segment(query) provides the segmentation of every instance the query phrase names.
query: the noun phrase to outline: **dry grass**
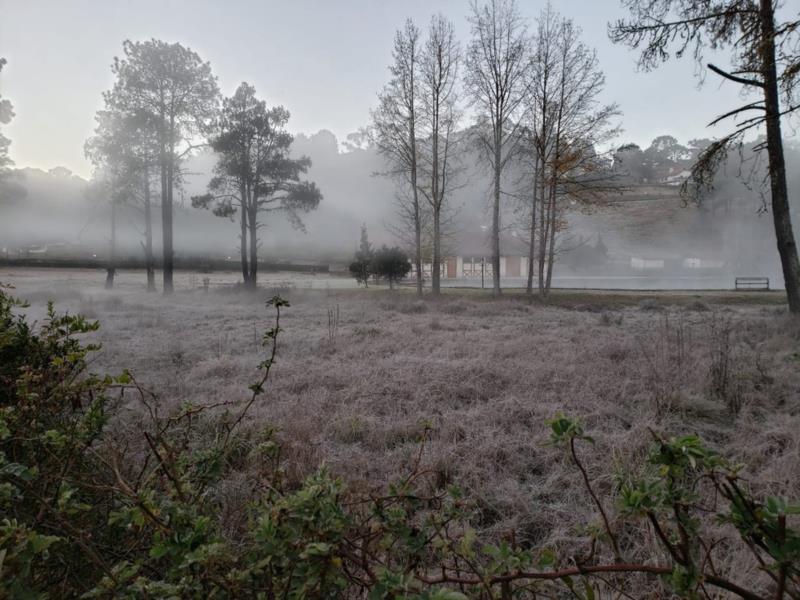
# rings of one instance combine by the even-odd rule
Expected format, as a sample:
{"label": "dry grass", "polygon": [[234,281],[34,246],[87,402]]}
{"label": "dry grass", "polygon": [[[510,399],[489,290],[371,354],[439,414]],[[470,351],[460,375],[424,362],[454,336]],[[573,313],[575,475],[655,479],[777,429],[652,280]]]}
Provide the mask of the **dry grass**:
{"label": "dry grass", "polygon": [[[558,411],[581,416],[597,447],[584,459],[598,488],[608,498],[615,496],[615,474],[640,459],[650,444],[649,426],[666,433],[699,433],[717,450],[746,465],[745,474],[759,490],[800,498],[800,326],[767,296],[764,304],[730,295],[614,294],[556,294],[551,305],[527,304],[519,296],[494,302],[476,294],[451,292],[439,301],[418,301],[409,293],[289,290],[278,360],[267,394],[252,415],[252,426],[270,424],[278,428],[296,479],[325,462],[355,489],[377,488],[409,467],[422,432],[431,429],[424,460],[438,484],[459,483],[480,508],[476,521],[486,531],[498,533],[513,527],[521,543],[557,543],[574,538],[592,508],[573,468],[554,450],[544,446],[548,434],[544,421]],[[136,291],[106,293],[93,284],[61,286],[42,281],[21,281],[19,294],[35,300],[30,310],[40,316],[47,298],[56,297],[61,310],[80,311],[100,320],[103,349],[93,368],[100,370],[130,369],[144,385],[158,392],[166,406],[245,397],[260,357],[260,336],[273,317],[263,304],[270,291],[257,294],[182,292],[169,299]],[[336,333],[332,336],[329,309],[337,306]],[[231,482],[231,490],[247,487],[245,482]]]}

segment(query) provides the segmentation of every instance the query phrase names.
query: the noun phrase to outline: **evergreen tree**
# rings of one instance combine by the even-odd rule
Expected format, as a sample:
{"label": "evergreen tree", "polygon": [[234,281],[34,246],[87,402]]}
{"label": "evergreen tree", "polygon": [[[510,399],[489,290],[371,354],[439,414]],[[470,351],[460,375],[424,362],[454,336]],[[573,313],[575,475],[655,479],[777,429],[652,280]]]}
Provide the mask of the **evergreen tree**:
{"label": "evergreen tree", "polygon": [[395,284],[407,276],[412,267],[409,257],[404,251],[397,247],[390,248],[385,245],[375,253],[372,263],[372,268],[375,274],[379,277],[387,280],[391,290]]}
{"label": "evergreen tree", "polygon": [[350,272],[359,284],[362,283],[367,287],[369,278],[372,273],[372,262],[374,258],[374,254],[371,243],[369,242],[366,224],[364,222],[361,227],[361,235],[359,247],[355,254],[354,260],[349,267]]}
{"label": "evergreen tree", "polygon": [[255,87],[243,82],[232,96],[224,100],[217,130],[211,135],[210,144],[218,155],[214,178],[210,182],[207,194],[192,198],[193,205],[212,209],[217,216],[230,217],[240,211],[242,271],[246,287],[255,289],[257,281],[257,261],[259,213],[280,211],[286,215],[295,227],[302,230],[304,226],[299,214],[317,208],[322,196],[315,184],[301,179],[311,165],[311,161],[306,155],[296,159],[289,156],[294,137],[285,130],[290,114],[282,106],[267,108],[265,101],[257,99]]}

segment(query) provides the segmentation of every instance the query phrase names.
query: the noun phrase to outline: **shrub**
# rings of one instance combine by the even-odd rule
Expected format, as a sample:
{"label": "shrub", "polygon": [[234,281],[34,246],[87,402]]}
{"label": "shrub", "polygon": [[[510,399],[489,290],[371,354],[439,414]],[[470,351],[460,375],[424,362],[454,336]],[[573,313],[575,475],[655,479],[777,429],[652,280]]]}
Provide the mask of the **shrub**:
{"label": "shrub", "polygon": [[356,280],[358,284],[363,284],[366,288],[368,286],[369,279],[372,273],[371,271],[372,261],[370,258],[359,258],[358,256],[349,264],[349,271]]}
{"label": "shrub", "polygon": [[397,247],[389,248],[385,246],[375,252],[372,264],[373,271],[377,276],[386,280],[389,284],[391,288],[398,282],[407,276],[412,267],[408,256],[404,251]]}

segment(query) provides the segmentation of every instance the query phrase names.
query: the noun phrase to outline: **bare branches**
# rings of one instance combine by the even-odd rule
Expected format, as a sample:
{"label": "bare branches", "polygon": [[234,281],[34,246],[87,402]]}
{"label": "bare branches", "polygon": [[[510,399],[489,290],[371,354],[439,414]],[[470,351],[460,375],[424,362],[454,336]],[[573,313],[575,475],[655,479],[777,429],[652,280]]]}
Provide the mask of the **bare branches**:
{"label": "bare branches", "polygon": [[525,83],[530,45],[526,25],[514,0],[491,0],[481,7],[473,0],[471,7],[472,39],[467,48],[465,64],[465,87],[472,104],[478,110],[475,131],[485,162],[491,166],[493,179],[492,206],[492,231],[493,293],[500,294],[500,207],[502,192],[502,177],[511,157],[518,149],[521,137],[517,134],[521,121],[519,117],[525,97]]}
{"label": "bare branches", "polygon": [[419,164],[418,149],[420,62],[421,45],[419,28],[409,18],[402,29],[396,32],[392,57],[394,62],[388,67],[392,77],[380,93],[378,107],[371,112],[373,140],[379,152],[389,163],[389,172],[395,175],[400,186],[409,188],[408,200],[410,204],[411,220],[414,242],[414,260],[416,271],[417,295],[422,295],[422,264],[421,259],[422,211],[420,205],[418,175]]}
{"label": "bare branches", "polygon": [[439,294],[442,232],[442,213],[447,210],[446,202],[455,189],[454,180],[460,171],[458,151],[459,139],[455,130],[460,119],[458,83],[460,52],[453,24],[441,15],[432,18],[426,41],[422,48],[420,60],[419,111],[420,128],[418,133],[419,147],[417,154],[420,171],[418,184],[419,192],[426,201],[431,212],[433,246],[431,286],[433,294]]}
{"label": "bare branches", "polygon": [[[533,178],[532,189],[526,209],[531,216],[529,224],[529,261],[538,258],[539,293],[545,297],[549,290],[556,250],[556,236],[565,227],[563,200],[578,201],[596,200],[611,186],[614,176],[605,166],[604,158],[597,154],[596,147],[612,139],[619,130],[610,123],[620,113],[616,105],[600,105],[598,98],[606,82],[595,53],[580,40],[581,31],[571,21],[560,16],[549,5],[542,12],[538,20],[533,53],[530,59],[526,99],[525,130],[528,158],[526,167]],[[533,268],[528,271],[528,291],[532,293]]]}
{"label": "bare branches", "polygon": [[747,30],[758,17],[758,12],[750,1],[740,0],[697,2],[693,0],[623,0],[623,4],[631,13],[631,21],[619,20],[609,27],[609,36],[614,43],[621,43],[640,50],[639,67],[645,70],[651,70],[671,57],[670,48],[676,46],[675,56],[680,57],[690,50],[698,61],[702,60],[706,38],[710,38],[709,46],[714,49],[732,45],[736,41],[740,28]]}
{"label": "bare branches", "polygon": [[587,471],[578,457],[575,446],[575,438],[573,437],[569,440],[570,446],[570,452],[574,463],[581,473],[585,487],[590,495],[602,518],[605,530],[612,544],[616,562],[622,562],[622,556],[616,536],[611,527],[610,522],[602,503],[597,496],[590,482]]}

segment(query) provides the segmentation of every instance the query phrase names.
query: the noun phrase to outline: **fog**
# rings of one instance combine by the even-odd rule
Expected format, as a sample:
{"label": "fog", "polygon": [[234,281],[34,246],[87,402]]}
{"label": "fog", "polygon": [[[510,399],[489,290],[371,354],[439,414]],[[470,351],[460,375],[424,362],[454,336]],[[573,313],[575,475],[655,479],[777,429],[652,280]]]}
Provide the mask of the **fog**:
{"label": "fog", "polygon": [[[358,239],[361,223],[366,222],[376,243],[388,243],[392,241],[382,225],[392,216],[391,200],[394,192],[392,182],[372,174],[383,169],[382,160],[373,152],[358,150],[340,152],[336,138],[330,132],[324,131],[308,136],[298,135],[293,146],[294,154],[312,156],[313,165],[307,177],[320,187],[324,198],[318,209],[302,216],[306,231],[296,229],[280,213],[262,219],[265,226],[260,233],[263,257],[281,260],[344,260],[350,256]],[[88,181],[61,168],[45,172],[38,169],[18,169],[15,180],[25,191],[24,197],[18,197],[4,207],[6,216],[0,224],[0,243],[9,253],[44,244],[65,244],[80,247],[80,251],[103,255],[109,250],[109,204],[105,198],[91,198]],[[238,226],[234,219],[216,217],[210,211],[191,207],[190,197],[205,192],[215,160],[213,153],[206,151],[191,157],[183,166],[183,177],[174,221],[176,255],[201,257],[235,255],[238,251]],[[122,255],[140,255],[144,224],[140,206],[123,206],[118,221],[118,248]],[[155,250],[160,253],[160,220],[157,207],[153,221]]]}
{"label": "fog", "polygon": [[[556,287],[639,288],[727,288],[735,276],[768,276],[774,288],[782,284],[771,216],[764,202],[763,169],[745,149],[744,154],[732,154],[719,171],[713,189],[695,203],[680,196],[679,187],[623,181],[620,190],[568,208],[566,218],[570,226],[560,236],[555,275]],[[327,130],[308,135],[297,135],[292,146],[293,155],[311,157],[312,165],[306,177],[317,184],[324,196],[317,209],[301,216],[306,230],[298,230],[282,214],[266,214],[260,236],[260,257],[265,263],[286,262],[343,265],[351,258],[358,242],[361,224],[366,224],[373,245],[405,243],[398,231],[396,182],[379,174],[387,168],[381,156],[368,144],[343,143]],[[62,168],[45,171],[27,168],[15,170],[14,182],[23,191],[4,203],[4,217],[0,223],[0,247],[6,257],[104,258],[109,250],[109,205],[106,199],[89,192],[90,182]],[[219,218],[207,210],[191,207],[190,197],[204,192],[217,157],[205,150],[185,161],[174,221],[176,257],[236,259],[239,240],[237,217]],[[446,246],[452,254],[488,253],[488,204],[490,179],[470,147],[461,159],[464,165],[453,199]],[[118,256],[134,262],[142,260],[143,220],[140,206],[128,204],[119,209],[117,234]],[[527,241],[518,202],[510,197],[504,205],[503,253],[527,255]],[[800,157],[797,145],[787,142],[790,197],[796,198],[800,189],[797,173]],[[153,219],[155,252],[160,253],[160,220],[157,206]],[[511,172],[507,186],[524,194],[526,189]],[[481,285],[477,279],[464,279],[450,284]],[[607,256],[598,258],[595,250],[599,243],[607,249]],[[505,285],[522,285],[522,281],[508,280]]]}

